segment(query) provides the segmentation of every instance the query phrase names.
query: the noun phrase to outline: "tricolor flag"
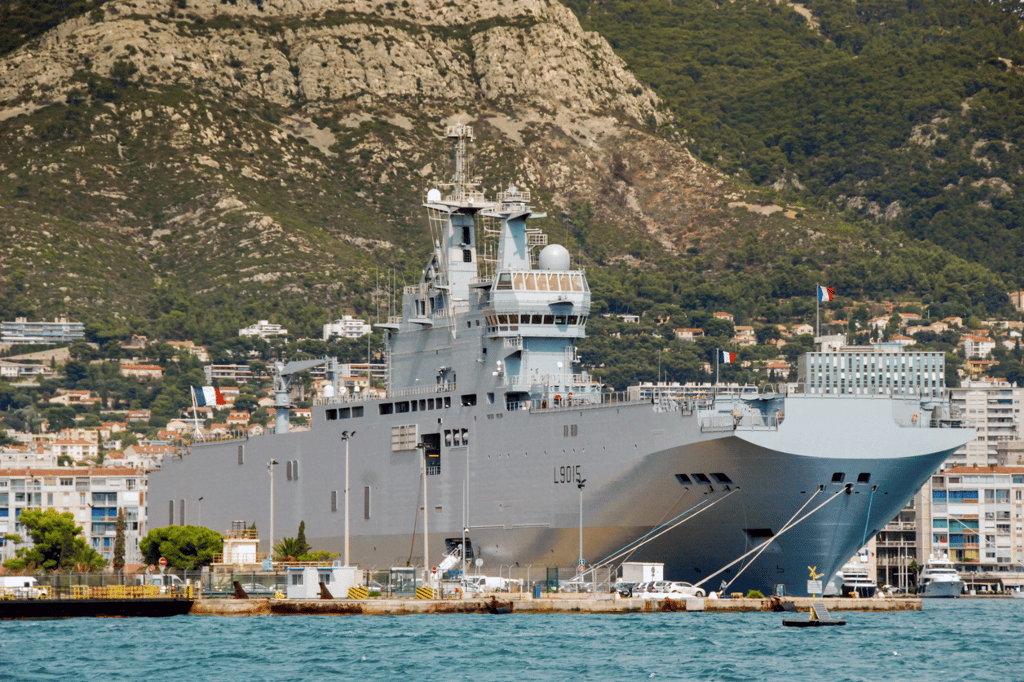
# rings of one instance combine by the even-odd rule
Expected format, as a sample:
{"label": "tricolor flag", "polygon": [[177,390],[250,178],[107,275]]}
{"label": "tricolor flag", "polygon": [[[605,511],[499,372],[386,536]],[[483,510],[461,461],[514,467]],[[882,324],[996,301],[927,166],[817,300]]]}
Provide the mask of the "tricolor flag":
{"label": "tricolor flag", "polygon": [[226,405],[226,400],[218,388],[211,386],[193,387],[193,390],[197,406],[219,406]]}
{"label": "tricolor flag", "polygon": [[725,351],[721,351],[721,362],[725,364],[730,364],[735,362],[738,354]]}
{"label": "tricolor flag", "polygon": [[835,297],[834,289],[831,287],[827,287],[817,286],[817,300],[823,302],[832,301]]}

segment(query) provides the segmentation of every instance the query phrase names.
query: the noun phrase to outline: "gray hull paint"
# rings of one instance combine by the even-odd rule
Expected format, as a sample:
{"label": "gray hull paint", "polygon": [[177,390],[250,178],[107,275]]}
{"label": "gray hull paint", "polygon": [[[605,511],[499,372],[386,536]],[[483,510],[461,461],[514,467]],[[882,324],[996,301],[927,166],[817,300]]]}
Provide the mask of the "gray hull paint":
{"label": "gray hull paint", "polygon": [[[452,408],[380,417],[375,402],[364,402],[366,417],[325,422],[324,407],[314,408],[314,430],[197,446],[181,458],[168,458],[149,481],[150,527],[169,521],[168,504],[186,501],[186,522],[196,522],[196,499],[203,496],[203,525],[227,529],[233,520],[255,521],[263,534],[269,529],[269,459],[280,461],[275,474],[275,536],[293,536],[303,520],[307,537],[317,549],[344,551],[344,430],[357,430],[350,442],[352,493],[350,504],[352,559],[365,568],[422,563],[422,481],[419,451],[390,452],[392,425],[418,423],[420,435],[455,427],[470,429],[469,446],[442,448],[440,474],[428,476],[430,556],[433,565],[440,561],[445,539],[461,537],[465,505],[471,541],[487,566],[573,566],[578,556],[579,495],[575,467],[587,482],[583,495],[584,551],[588,564],[603,559],[654,528],[692,509],[699,514],[628,556],[632,560],[664,561],[666,578],[696,582],[765,540],[746,531],[765,528],[777,533],[820,488],[804,514],[845,486],[831,481],[838,472],[853,488],[777,539],[729,589],[765,589],[784,582],[789,593],[804,594],[809,565],[829,576],[894,515],[948,454],[974,433],[966,430],[899,427],[892,417],[902,403],[885,398],[788,397],[786,418],[778,429],[701,431],[699,414],[659,410],[650,403],[624,403],[574,410],[505,411],[500,405],[459,406],[456,392]],[[681,484],[675,474],[726,474],[730,485]],[[856,443],[844,442],[844,430],[857,423],[873,425],[870,433],[861,432]],[[842,425],[822,420],[822,410],[847,415]],[[298,461],[298,480],[286,480],[285,462]],[[337,511],[331,512],[331,491],[337,491]],[[722,575],[731,580],[743,563]],[[365,518],[366,488],[369,492],[369,519]],[[855,483],[861,474],[870,474],[868,483]],[[468,506],[463,500],[468,472]]]}

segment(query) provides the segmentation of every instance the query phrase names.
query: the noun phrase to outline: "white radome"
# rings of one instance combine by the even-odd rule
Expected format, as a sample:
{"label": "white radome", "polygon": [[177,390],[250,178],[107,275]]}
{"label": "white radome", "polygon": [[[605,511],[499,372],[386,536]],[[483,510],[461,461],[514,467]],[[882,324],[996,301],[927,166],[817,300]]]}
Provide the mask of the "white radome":
{"label": "white radome", "polygon": [[566,248],[558,244],[549,244],[540,253],[538,259],[539,269],[551,271],[562,271],[569,270],[570,266],[570,257]]}

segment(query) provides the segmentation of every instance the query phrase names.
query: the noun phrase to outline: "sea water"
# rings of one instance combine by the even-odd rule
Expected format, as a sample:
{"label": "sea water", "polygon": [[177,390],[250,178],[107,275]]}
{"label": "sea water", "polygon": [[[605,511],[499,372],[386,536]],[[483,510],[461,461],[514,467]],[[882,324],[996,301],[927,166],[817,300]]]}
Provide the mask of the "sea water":
{"label": "sea water", "polygon": [[110,680],[255,682],[259,680],[698,680],[710,682],[740,680],[971,682],[1024,682],[1024,600],[1000,599],[925,600],[923,612],[836,612],[834,616],[847,620],[846,627],[783,628],[781,613],[712,614],[708,613],[508,615],[292,616],[230,617],[188,616],[161,618],[0,621],[0,680]]}

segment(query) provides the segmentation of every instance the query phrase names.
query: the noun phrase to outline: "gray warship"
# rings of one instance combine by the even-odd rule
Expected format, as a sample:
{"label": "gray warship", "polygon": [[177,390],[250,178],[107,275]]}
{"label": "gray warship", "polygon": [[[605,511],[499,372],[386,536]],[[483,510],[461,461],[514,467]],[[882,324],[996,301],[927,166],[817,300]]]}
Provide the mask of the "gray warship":
{"label": "gray warship", "polygon": [[492,570],[538,577],[545,567],[612,566],[626,560],[664,563],[664,578],[694,583],[726,581],[730,590],[785,588],[788,594],[806,594],[809,568],[829,577],[903,507],[950,453],[976,435],[959,428],[935,393],[811,391],[797,383],[766,390],[720,390],[712,385],[687,392],[609,392],[585,372],[574,372],[576,342],[584,337],[591,304],[586,272],[572,268],[568,252],[529,223],[537,217],[527,191],[512,187],[490,201],[468,180],[465,161],[472,129],[463,125],[447,127],[457,157],[452,182],[428,192],[425,204],[434,250],[419,283],[404,289],[401,314],[385,322],[386,397],[337,392],[316,400],[309,430],[289,430],[287,375],[313,363],[278,364],[277,424],[273,434],[195,443],[149,474],[149,527],[188,523],[200,498],[204,525],[227,529],[235,519],[258,520],[261,529],[294,529],[304,520],[307,541],[366,569],[403,565],[434,566],[461,546]]}

